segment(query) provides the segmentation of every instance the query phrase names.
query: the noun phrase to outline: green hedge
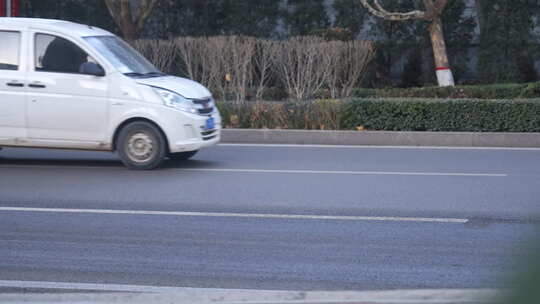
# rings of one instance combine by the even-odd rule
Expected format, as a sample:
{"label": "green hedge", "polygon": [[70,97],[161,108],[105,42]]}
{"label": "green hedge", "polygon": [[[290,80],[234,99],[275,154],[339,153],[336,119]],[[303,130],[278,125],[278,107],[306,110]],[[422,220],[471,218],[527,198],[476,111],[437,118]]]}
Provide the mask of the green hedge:
{"label": "green hedge", "polygon": [[400,88],[374,89],[367,89],[359,88],[354,91],[354,97],[367,98],[454,98],[461,99],[465,98],[482,99],[509,99],[532,98],[540,98],[540,82],[535,83],[521,84],[506,84],[484,85],[445,87]]}
{"label": "green hedge", "polygon": [[443,100],[427,99],[357,99],[344,106],[342,129],[354,129],[360,126],[369,130],[412,131],[464,131],[487,132],[540,132],[540,99],[512,100],[447,99]]}
{"label": "green hedge", "polygon": [[312,102],[272,102],[240,103],[222,102],[218,103],[223,119],[224,126],[228,128],[306,129],[311,130],[376,130],[399,131],[464,131],[487,132],[540,132],[540,99],[506,100],[450,99],[388,99],[368,98],[349,101],[333,100],[319,100]]}

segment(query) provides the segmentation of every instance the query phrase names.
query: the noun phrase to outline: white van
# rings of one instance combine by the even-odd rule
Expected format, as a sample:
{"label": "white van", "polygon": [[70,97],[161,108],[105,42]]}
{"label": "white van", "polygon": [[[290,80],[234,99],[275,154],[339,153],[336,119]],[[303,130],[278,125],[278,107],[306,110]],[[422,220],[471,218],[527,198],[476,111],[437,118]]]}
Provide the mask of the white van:
{"label": "white van", "polygon": [[0,18],[0,146],[46,148],[116,151],[126,166],[133,169],[152,169],[158,167],[165,158],[178,159],[188,159],[202,148],[216,144],[220,141],[221,118],[211,94],[205,87],[191,80],[167,75],[161,72],[136,51],[118,37],[102,29],[65,21],[22,18]]}

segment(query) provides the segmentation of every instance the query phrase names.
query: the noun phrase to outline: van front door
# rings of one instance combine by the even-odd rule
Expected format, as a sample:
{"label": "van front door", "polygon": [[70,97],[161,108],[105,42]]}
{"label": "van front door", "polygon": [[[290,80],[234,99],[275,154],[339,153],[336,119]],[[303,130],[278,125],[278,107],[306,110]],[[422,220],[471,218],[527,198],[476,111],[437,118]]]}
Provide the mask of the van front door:
{"label": "van front door", "polygon": [[109,87],[108,78],[81,74],[79,69],[83,63],[95,61],[82,49],[70,40],[50,34],[35,33],[33,37],[34,44],[33,67],[28,73],[28,135],[30,139],[50,141],[62,143],[69,145],[76,142],[92,143],[98,145],[106,140],[106,132],[108,125],[108,93]]}
{"label": "van front door", "polygon": [[26,85],[26,76],[24,70],[20,65],[21,59],[21,45],[22,37],[21,32],[13,31],[4,31],[0,30],[0,124],[0,143],[7,144],[14,144],[16,140],[26,137]]}

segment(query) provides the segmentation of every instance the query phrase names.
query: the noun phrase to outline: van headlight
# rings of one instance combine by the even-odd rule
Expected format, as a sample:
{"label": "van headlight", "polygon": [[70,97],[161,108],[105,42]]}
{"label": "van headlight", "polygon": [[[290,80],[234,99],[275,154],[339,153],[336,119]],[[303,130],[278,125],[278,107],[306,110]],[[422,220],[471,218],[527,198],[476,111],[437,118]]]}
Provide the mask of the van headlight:
{"label": "van headlight", "polygon": [[199,113],[195,106],[195,105],[191,100],[184,97],[178,94],[168,90],[158,88],[154,88],[154,89],[162,99],[164,103],[164,105],[178,110],[194,114]]}

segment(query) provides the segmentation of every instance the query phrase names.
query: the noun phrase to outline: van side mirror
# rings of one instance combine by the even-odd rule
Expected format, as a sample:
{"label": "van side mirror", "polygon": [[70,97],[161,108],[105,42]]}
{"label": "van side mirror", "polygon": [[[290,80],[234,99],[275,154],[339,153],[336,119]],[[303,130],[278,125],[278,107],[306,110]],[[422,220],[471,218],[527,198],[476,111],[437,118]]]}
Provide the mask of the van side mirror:
{"label": "van side mirror", "polygon": [[79,71],[81,74],[90,75],[101,77],[105,76],[105,72],[103,68],[100,65],[93,62],[86,62],[82,64],[81,65]]}

